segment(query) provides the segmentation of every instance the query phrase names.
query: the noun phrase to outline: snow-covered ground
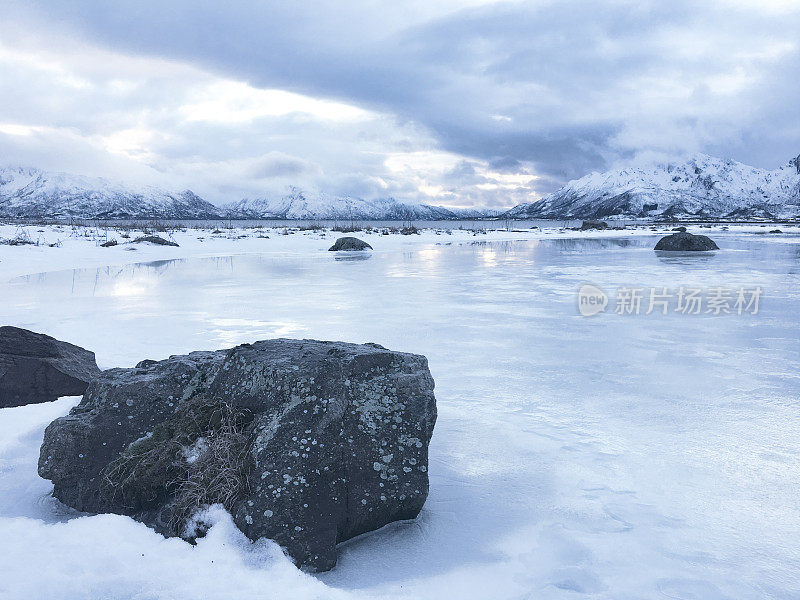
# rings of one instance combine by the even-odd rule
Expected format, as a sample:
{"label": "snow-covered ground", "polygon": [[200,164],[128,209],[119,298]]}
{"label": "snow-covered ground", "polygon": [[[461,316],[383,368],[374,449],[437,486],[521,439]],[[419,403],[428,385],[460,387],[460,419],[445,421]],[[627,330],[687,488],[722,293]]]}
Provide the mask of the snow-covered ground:
{"label": "snow-covered ground", "polygon": [[[48,496],[51,486],[35,474],[43,428],[78,399],[0,411],[0,598],[603,598],[752,599],[800,597],[800,511],[797,500],[800,477],[800,377],[795,366],[800,362],[800,229],[778,225],[785,233],[757,235],[775,227],[735,226],[704,229],[722,248],[712,254],[659,256],[651,249],[666,227],[584,233],[560,229],[486,232],[428,230],[409,236],[355,233],[372,244],[374,252],[342,256],[324,251],[339,234],[257,229],[219,233],[190,230],[173,233],[179,248],[143,244],[101,248],[86,232],[31,226],[27,235],[41,246],[0,246],[1,322],[41,331],[94,350],[102,368],[277,336],[378,342],[389,348],[426,354],[435,379],[439,418],[431,447],[431,494],[420,518],[344,543],[336,569],[315,577],[296,570],[271,542],[247,543],[224,513],[216,511],[217,526],[196,546],[162,537],[124,516],[77,516]],[[606,313],[587,318],[578,314],[576,292],[586,282],[613,293],[623,287],[763,288],[758,314],[615,314],[612,301]],[[1,226],[0,239],[19,234],[14,226]]]}
{"label": "snow-covered ground", "polygon": [[[288,256],[305,256],[327,250],[338,237],[353,235],[369,242],[377,253],[390,252],[422,245],[453,244],[478,241],[503,241],[587,237],[598,238],[637,237],[670,233],[673,225],[627,225],[626,231],[615,230],[576,232],[560,224],[581,222],[536,222],[544,227],[504,229],[504,222],[467,222],[471,225],[462,229],[458,220],[448,226],[420,227],[418,235],[382,234],[386,227],[377,227],[372,230],[341,233],[327,228],[302,230],[295,226],[218,228],[214,227],[171,229],[165,232],[146,229],[131,230],[100,227],[60,225],[19,225],[0,222],[0,281],[28,274],[78,268],[88,268],[182,258],[258,254]],[[777,227],[788,235],[776,239],[789,240],[794,235],[800,235],[800,225],[748,224],[744,225],[690,226],[695,233],[731,232],[764,234]],[[153,234],[178,243],[178,247],[131,243],[136,237]],[[2,240],[27,239],[32,245],[3,245]],[[108,241],[117,241],[119,245],[105,248],[99,245]]]}
{"label": "snow-covered ground", "polygon": [[[419,234],[403,235],[396,233],[384,236],[379,228],[371,232],[338,233],[329,229],[311,229],[301,230],[297,227],[239,227],[218,229],[214,227],[172,229],[168,231],[132,230],[97,227],[73,227],[66,225],[23,226],[0,223],[0,240],[21,239],[32,241],[33,245],[8,246],[0,243],[0,282],[15,276],[47,271],[115,265],[179,258],[260,254],[287,256],[322,252],[328,249],[338,237],[354,235],[369,242],[378,253],[421,244],[475,240],[501,240],[526,239],[545,234],[532,231],[507,231],[500,229],[459,229],[459,222],[455,220],[450,228],[420,228]],[[157,245],[146,243],[135,244],[131,241],[146,234],[153,234],[177,243],[178,247]],[[106,241],[118,241],[118,246],[100,247]],[[546,235],[558,235],[557,228]]]}

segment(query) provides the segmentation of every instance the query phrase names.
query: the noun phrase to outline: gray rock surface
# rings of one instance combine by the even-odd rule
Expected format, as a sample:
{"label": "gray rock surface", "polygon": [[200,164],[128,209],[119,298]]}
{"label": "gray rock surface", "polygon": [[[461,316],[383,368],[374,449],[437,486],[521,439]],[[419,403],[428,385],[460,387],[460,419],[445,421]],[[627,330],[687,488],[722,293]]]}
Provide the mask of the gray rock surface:
{"label": "gray rock surface", "polygon": [[258,342],[216,352],[198,352],[157,362],[143,361],[137,368],[107,370],[91,384],[79,406],[47,427],[39,461],[39,474],[55,483],[54,495],[66,504],[83,511],[127,514],[166,534],[191,538],[203,532],[192,517],[203,506],[221,502],[231,513],[238,527],[252,540],[264,537],[276,540],[300,566],[323,571],[335,565],[337,543],[398,520],[414,519],[424,504],[428,490],[428,445],[436,419],[434,385],[424,356],[389,351],[377,345],[278,339]]}
{"label": "gray rock surface", "polygon": [[172,246],[177,247],[180,245],[173,241],[167,240],[159,236],[153,235],[147,235],[138,237],[129,243],[151,243],[157,245]]}
{"label": "gray rock surface", "polygon": [[357,238],[348,236],[337,239],[334,245],[329,248],[329,251],[357,251],[369,249],[372,249],[371,245],[364,241]]}
{"label": "gray rock surface", "polygon": [[696,235],[685,232],[679,232],[664,237],[658,241],[654,249],[660,251],[707,251],[719,249],[716,243],[708,237],[703,235]]}
{"label": "gray rock surface", "polygon": [[590,230],[605,230],[609,228],[608,224],[604,221],[583,221],[580,228],[581,231]]}
{"label": "gray rock surface", "polygon": [[96,364],[94,353],[77,346],[56,339],[46,335],[15,327],[5,326],[0,328],[0,408],[52,401],[62,396],[82,395],[90,381],[99,375],[100,371]]}

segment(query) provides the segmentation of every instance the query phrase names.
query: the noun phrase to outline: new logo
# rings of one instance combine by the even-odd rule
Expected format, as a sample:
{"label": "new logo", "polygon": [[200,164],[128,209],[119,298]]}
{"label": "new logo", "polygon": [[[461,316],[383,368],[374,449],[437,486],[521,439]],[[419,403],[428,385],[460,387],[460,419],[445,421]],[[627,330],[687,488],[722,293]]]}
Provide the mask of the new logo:
{"label": "new logo", "polygon": [[608,304],[609,298],[605,291],[594,285],[586,283],[581,286],[578,291],[578,307],[579,313],[583,316],[592,316],[604,311]]}

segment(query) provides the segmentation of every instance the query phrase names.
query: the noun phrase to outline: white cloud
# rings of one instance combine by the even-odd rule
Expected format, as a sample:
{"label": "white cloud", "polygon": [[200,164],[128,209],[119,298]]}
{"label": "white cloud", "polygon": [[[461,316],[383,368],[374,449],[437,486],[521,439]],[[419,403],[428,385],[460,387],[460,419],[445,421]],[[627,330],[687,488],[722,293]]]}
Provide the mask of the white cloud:
{"label": "white cloud", "polygon": [[[368,196],[399,196],[407,199],[465,204],[457,185],[443,186],[439,181],[463,157],[435,149],[438,144],[424,127],[389,115],[341,102],[275,89],[263,89],[175,61],[121,54],[55,36],[51,33],[46,44],[34,37],[13,48],[0,42],[0,70],[5,76],[0,84],[0,110],[10,119],[0,123],[0,148],[9,162],[159,184],[175,188],[191,188],[213,202],[221,203],[249,196],[283,193],[289,185],[299,185],[313,191]],[[485,200],[474,191],[467,204]],[[485,197],[486,204],[497,204],[495,195]],[[394,163],[407,159],[402,169]]]}
{"label": "white cloud", "polygon": [[276,191],[289,183],[337,194],[393,196],[458,205],[508,205],[532,199],[571,178],[648,154],[673,155],[702,151],[772,167],[797,154],[800,92],[793,77],[800,67],[800,7],[795,0],[690,2],[545,0],[512,2],[457,0],[442,2],[377,3],[367,0],[314,2],[236,0],[223,4],[173,0],[169,11],[153,0],[92,1],[10,0],[0,52],[0,132],[7,161],[31,155],[49,164],[79,164],[82,170],[113,168],[143,176],[158,175],[218,202]]}
{"label": "white cloud", "polygon": [[296,114],[305,115],[309,118],[336,121],[362,121],[375,117],[371,113],[360,108],[342,103],[311,98],[302,95],[275,89],[268,90],[255,88],[245,83],[231,80],[213,80],[189,102],[179,107],[180,114],[189,121],[204,121],[222,123],[242,123],[249,122],[261,117]]}
{"label": "white cloud", "polygon": [[[405,146],[421,143],[416,132],[393,124],[390,118],[338,102],[319,100],[279,90],[258,90],[246,84],[210,74],[190,66],[87,49],[74,44],[53,53],[36,46],[23,53],[0,45],[0,71],[4,76],[0,86],[2,115],[10,120],[0,122],[0,148],[5,161],[91,175],[103,175],[196,189],[213,201],[222,202],[264,193],[281,193],[289,183],[316,189],[332,188],[339,193],[354,193],[341,182],[363,176],[370,181],[384,144]],[[385,193],[398,187],[392,180],[371,186]]]}

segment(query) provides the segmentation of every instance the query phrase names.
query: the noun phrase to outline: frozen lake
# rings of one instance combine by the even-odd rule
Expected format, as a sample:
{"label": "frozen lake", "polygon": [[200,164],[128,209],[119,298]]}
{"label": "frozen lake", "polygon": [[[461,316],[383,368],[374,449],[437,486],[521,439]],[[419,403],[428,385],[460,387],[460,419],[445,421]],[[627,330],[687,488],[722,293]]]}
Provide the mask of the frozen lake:
{"label": "frozen lake", "polygon": [[[652,249],[658,236],[438,244],[353,256],[283,252],[278,254],[185,259],[25,276],[3,284],[0,322],[41,331],[95,351],[102,369],[272,337],[300,337],[379,343],[389,348],[427,355],[436,384],[439,418],[431,447],[431,495],[418,521],[346,543],[336,569],[311,581],[315,598],[331,594],[441,598],[604,598],[751,599],[800,598],[800,239],[720,232],[713,235],[723,250],[705,255],[657,255]],[[28,408],[0,413],[0,432],[19,425],[22,438],[0,446],[0,538],[11,517],[28,517],[15,531],[27,537],[31,555],[49,557],[46,526],[62,516],[43,496],[49,487],[35,476],[35,454],[44,424],[69,405]],[[717,286],[732,290],[729,314],[682,314],[671,296],[667,314],[647,312],[651,287],[674,293],[680,288],[699,288],[707,298]],[[579,315],[576,291],[589,282],[612,296],[605,312],[590,318]],[[127,572],[114,597],[152,597],[155,583]],[[615,302],[622,287],[642,290],[641,314],[615,314]],[[736,291],[762,289],[759,305],[736,314]],[[86,584],[103,591],[109,574],[88,572]],[[250,573],[269,591],[269,567]],[[190,553],[187,545],[173,539],[165,552]],[[177,598],[185,588],[177,578],[168,587]],[[99,529],[132,527],[119,518]],[[115,537],[97,534],[95,549]],[[22,551],[23,541],[2,553]]]}

